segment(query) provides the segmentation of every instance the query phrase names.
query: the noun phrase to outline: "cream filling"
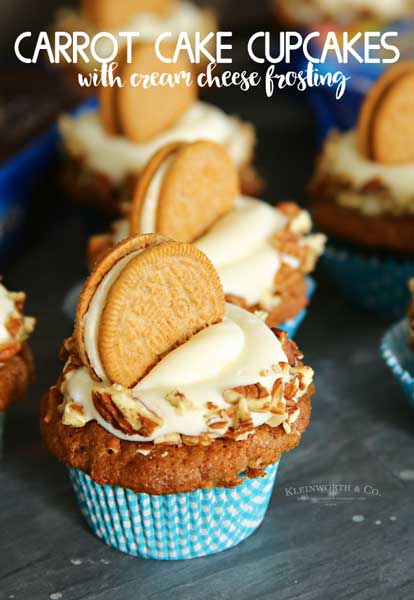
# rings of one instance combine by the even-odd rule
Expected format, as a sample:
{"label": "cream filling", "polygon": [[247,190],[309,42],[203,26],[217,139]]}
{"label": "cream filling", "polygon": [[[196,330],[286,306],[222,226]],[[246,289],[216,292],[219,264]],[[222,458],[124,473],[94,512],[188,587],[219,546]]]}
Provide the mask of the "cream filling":
{"label": "cream filling", "polygon": [[201,139],[213,141],[223,144],[238,167],[247,163],[250,158],[254,141],[251,126],[241,122],[237,118],[229,116],[218,108],[203,102],[196,102],[187,110],[173,126],[149,142],[136,144],[123,137],[108,134],[101,124],[98,112],[87,112],[74,117],[66,115],[60,119],[59,126],[64,146],[69,155],[76,159],[82,159],[88,168],[104,175],[116,184],[121,184],[128,174],[141,171],[153,154],[162,147],[170,143],[181,141],[193,142]]}
{"label": "cream filling", "polygon": [[113,284],[125,267],[142,250],[138,250],[127,255],[117,262],[105,276],[97,288],[93,296],[83,321],[84,331],[84,341],[86,353],[90,364],[97,376],[104,382],[108,382],[105,371],[102,364],[98,348],[98,343],[99,325],[101,317],[106,301],[107,296]]}
{"label": "cream filling", "polygon": [[[256,304],[274,294],[274,278],[282,263],[286,262],[294,268],[298,268],[298,260],[294,257],[283,255],[272,246],[271,239],[274,233],[285,228],[288,222],[286,215],[262,201],[242,196],[238,200],[235,208],[216,223],[207,233],[194,243],[211,261],[219,274],[225,293],[239,296],[245,299],[248,304]],[[113,238],[115,243],[129,236],[129,223],[125,220],[115,222]],[[156,214],[156,201],[154,206],[154,195],[152,189],[144,202],[143,214],[146,210]],[[159,192],[161,182],[158,178],[153,188]],[[140,233],[155,232],[155,229],[145,229],[143,225]],[[148,201],[151,209],[146,209]]]}
{"label": "cream filling", "polygon": [[[353,130],[342,134],[336,132],[328,138],[320,162],[320,174],[335,178],[342,179],[351,183],[351,189],[340,194],[337,200],[340,203],[357,208],[368,214],[377,214],[388,211],[413,213],[414,209],[414,164],[394,165],[386,165],[366,159],[359,151],[357,147],[356,132]],[[388,190],[388,194],[378,194],[365,192],[361,189],[370,182],[376,179],[380,180]]]}
{"label": "cream filling", "polygon": [[9,318],[9,317],[16,316],[16,311],[15,304],[14,300],[10,296],[8,290],[0,283],[0,344],[2,344],[13,341],[13,339],[6,327],[6,324]]}
{"label": "cream filling", "polygon": [[[225,390],[258,382],[270,391],[275,381],[285,376],[277,365],[281,362],[288,363],[287,358],[279,341],[260,318],[238,307],[228,304],[225,319],[219,324],[208,327],[168,354],[131,390],[112,385],[112,392],[117,395],[117,406],[126,406],[132,415],[134,402],[140,401],[148,409],[156,413],[162,422],[148,439],[138,434],[127,435],[117,430],[104,420],[96,410],[91,398],[92,389],[108,389],[105,385],[94,382],[85,366],[71,371],[65,376],[63,389],[65,400],[70,400],[83,407],[84,422],[94,419],[103,427],[119,438],[134,441],[151,441],[161,436],[178,433],[190,436],[198,436],[209,430],[211,412],[205,403],[213,403],[219,408],[231,407],[224,397]],[[167,399],[168,395],[177,391],[184,395],[186,402],[185,410],[179,412]],[[271,412],[251,412],[253,426],[257,427],[273,418]]]}
{"label": "cream filling", "polygon": [[[162,16],[155,14],[141,12],[132,17],[129,22],[114,30],[108,30],[117,40],[119,49],[126,45],[126,37],[119,37],[119,32],[140,32],[139,40],[148,41],[155,40],[161,33],[170,32],[175,40],[181,32],[187,32],[190,36],[198,31],[203,32],[205,28],[205,12],[194,4],[186,1],[180,0],[168,16]],[[66,9],[59,12],[55,30],[74,32],[79,31],[90,30],[94,27],[87,23],[80,13],[73,10]],[[109,57],[112,52],[112,44],[105,38],[97,41],[96,52],[102,58]],[[90,52],[85,50],[90,62],[88,63],[80,59],[77,66],[88,72],[101,65],[95,61]]]}
{"label": "cream filling", "polygon": [[163,179],[173,160],[173,157],[168,157],[159,168],[152,179],[150,184],[148,187],[141,214],[140,233],[156,233],[156,219],[160,193]]}

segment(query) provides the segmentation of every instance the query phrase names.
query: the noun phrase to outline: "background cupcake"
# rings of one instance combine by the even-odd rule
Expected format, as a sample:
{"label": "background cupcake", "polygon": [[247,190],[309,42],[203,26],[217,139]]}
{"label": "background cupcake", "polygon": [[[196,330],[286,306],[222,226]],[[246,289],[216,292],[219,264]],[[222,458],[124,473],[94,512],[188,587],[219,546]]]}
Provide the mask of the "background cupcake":
{"label": "background cupcake", "polygon": [[35,319],[23,315],[25,296],[24,292],[10,292],[0,283],[0,454],[6,409],[14,402],[20,399],[26,392],[33,377],[34,369],[33,355],[26,341],[35,327]]}
{"label": "background cupcake", "polygon": [[219,278],[209,260],[195,247],[154,235],[132,237],[118,245],[98,263],[80,295],[74,337],[64,344],[66,363],[63,374],[42,401],[41,429],[48,449],[70,468],[71,479],[82,510],[95,534],[113,547],[137,556],[166,559],[189,558],[214,553],[239,543],[257,528],[265,513],[281,453],[296,447],[309,422],[313,371],[302,364],[300,351],[284,332],[271,330],[257,317],[239,307],[225,304]]}
{"label": "background cupcake", "polygon": [[[191,86],[182,77],[180,83],[173,86],[134,87],[127,85],[120,89],[104,87],[100,91],[100,108],[84,111],[72,116],[67,115],[61,118],[59,126],[64,155],[64,185],[69,195],[91,204],[95,204],[114,213],[122,212],[123,201],[130,196],[143,168],[153,153],[166,144],[173,142],[206,139],[224,144],[238,168],[243,191],[255,195],[263,184],[252,164],[255,144],[255,131],[252,125],[228,115],[213,105],[197,100],[198,88],[193,78]],[[181,72],[192,73],[192,67],[187,58],[180,58],[178,62],[166,65],[156,57],[153,42],[134,44],[132,64],[128,64],[120,58],[117,73],[127,82],[131,73],[150,74],[154,72],[166,73],[180,77]],[[166,44],[161,47],[165,56],[172,52],[172,44]]]}
{"label": "background cupcake", "polygon": [[411,142],[414,129],[414,114],[412,102],[412,87],[414,83],[414,63],[409,62],[398,65],[381,78],[371,91],[362,107],[357,128],[345,133],[332,133],[325,143],[311,184],[312,208],[316,224],[329,235],[333,242],[327,249],[326,262],[333,277],[349,297],[362,306],[397,316],[403,315],[408,301],[406,282],[414,272],[414,239],[412,235],[414,228],[414,156]]}
{"label": "background cupcake", "polygon": [[[58,11],[53,27],[54,31],[64,31],[71,34],[75,31],[86,31],[91,37],[102,30],[108,32],[116,37],[121,48],[126,43],[126,39],[119,36],[119,32],[132,31],[139,31],[141,40],[153,42],[161,33],[168,31],[172,33],[172,39],[177,39],[180,33],[184,31],[189,33],[200,32],[202,38],[209,33],[217,31],[217,20],[214,10],[208,7],[201,8],[191,1],[183,0],[125,0],[115,3],[111,0],[82,0],[78,9],[68,8],[63,8]],[[86,51],[89,61],[80,60],[76,65],[67,65],[70,74],[76,76],[78,72],[86,74],[92,72],[94,68],[100,68],[100,64],[95,60],[90,51]],[[97,46],[96,50],[99,56],[109,56],[111,49],[106,39],[101,39]],[[207,48],[214,56],[214,44],[210,43]],[[205,62],[201,62],[198,68],[202,69],[206,66]]]}
{"label": "background cupcake", "polygon": [[109,248],[131,234],[158,233],[179,241],[192,242],[209,257],[219,274],[227,300],[253,312],[259,312],[271,327],[284,325],[293,336],[303,316],[314,285],[305,277],[314,270],[316,263],[324,248],[325,238],[323,234],[311,234],[312,224],[309,214],[293,202],[278,203],[274,208],[263,201],[242,195],[239,191],[240,185],[237,170],[224,146],[213,142],[199,141],[191,143],[180,143],[167,145],[154,155],[144,169],[125,219],[114,222],[110,233],[91,237],[87,256],[91,265]]}

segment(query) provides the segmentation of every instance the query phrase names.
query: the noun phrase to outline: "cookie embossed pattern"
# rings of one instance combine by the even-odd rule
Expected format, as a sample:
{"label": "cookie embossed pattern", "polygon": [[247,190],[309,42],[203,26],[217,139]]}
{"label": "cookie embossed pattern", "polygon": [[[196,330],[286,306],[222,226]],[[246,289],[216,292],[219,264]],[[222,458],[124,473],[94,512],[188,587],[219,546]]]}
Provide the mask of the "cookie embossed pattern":
{"label": "cookie embossed pattern", "polygon": [[[136,556],[159,559],[183,559],[214,553],[240,543],[261,524],[270,498],[281,454],[298,446],[310,420],[313,370],[303,364],[301,352],[282,330],[270,330],[257,315],[226,302],[219,278],[209,259],[196,247],[154,234],[132,236],[118,244],[98,262],[80,294],[74,336],[65,341],[61,357],[67,360],[61,376],[42,401],[41,426],[45,446],[67,467],[81,510],[95,534],[109,545]],[[161,280],[164,289],[158,297],[151,293]]]}

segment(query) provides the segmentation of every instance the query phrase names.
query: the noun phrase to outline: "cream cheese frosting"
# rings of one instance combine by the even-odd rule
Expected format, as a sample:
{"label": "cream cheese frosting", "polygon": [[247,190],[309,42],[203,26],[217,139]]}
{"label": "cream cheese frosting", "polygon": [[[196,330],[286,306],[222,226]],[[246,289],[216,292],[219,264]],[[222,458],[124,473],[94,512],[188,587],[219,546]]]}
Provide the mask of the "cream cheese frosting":
{"label": "cream cheese frosting", "polygon": [[[299,262],[297,258],[277,250],[272,244],[272,237],[276,232],[284,230],[288,223],[288,218],[282,212],[260,200],[240,195],[234,209],[213,225],[211,229],[194,243],[211,261],[219,274],[225,293],[240,296],[250,305],[260,304],[264,310],[269,310],[275,301],[275,291],[274,279],[282,264],[286,263],[295,269],[299,268]],[[118,220],[113,225],[113,241],[116,243],[129,236],[129,224],[127,220]],[[303,244],[308,244],[317,255],[322,252],[325,238],[317,234],[303,237]],[[294,222],[298,227],[297,233],[302,234],[307,233],[311,230],[312,224],[308,213],[302,211]],[[161,184],[158,173],[153,181],[158,192]],[[156,229],[146,230],[142,227],[141,233],[154,233]],[[153,189],[149,195],[152,205],[154,200]],[[144,212],[147,201],[147,196],[144,202]]]}
{"label": "cream cheese frosting", "polygon": [[35,321],[32,317],[24,317],[21,312],[17,307],[17,303],[23,303],[25,299],[25,294],[21,292],[10,292],[0,283],[0,345],[4,345],[13,342],[23,343],[34,329]]}
{"label": "cream cheese frosting", "polygon": [[[414,164],[394,165],[386,165],[366,159],[360,152],[357,146],[356,132],[352,130],[345,133],[334,132],[327,140],[320,159],[316,176],[316,181],[325,177],[333,180],[337,180],[346,187],[339,186],[335,201],[350,208],[355,208],[368,215],[374,215],[389,212],[396,214],[414,214]],[[385,190],[370,191],[369,185],[372,181],[376,185],[380,184]]]}
{"label": "cream cheese frosting", "polygon": [[75,116],[64,115],[58,123],[64,147],[72,158],[81,159],[87,168],[107,176],[113,184],[121,184],[129,174],[139,172],[158,149],[172,142],[183,141],[191,142],[201,139],[218,142],[224,145],[237,166],[241,167],[250,161],[254,143],[254,131],[251,125],[227,114],[215,106],[200,101],[193,104],[179,119],[175,125],[147,143],[134,143],[121,136],[107,134],[102,125],[98,112],[88,112]]}
{"label": "cream cheese frosting", "polygon": [[[231,427],[235,427],[240,417],[240,402],[250,421],[250,430],[265,423],[277,426],[288,418],[288,412],[271,410],[271,394],[278,379],[285,383],[290,381],[291,373],[286,368],[288,360],[279,340],[259,317],[236,306],[227,304],[225,318],[221,323],[207,327],[167,355],[132,389],[110,384],[107,379],[99,383],[92,379],[86,367],[71,369],[65,374],[61,388],[64,398],[63,423],[74,426],[82,426],[91,420],[95,420],[112,434],[122,439],[133,441],[162,441],[176,434],[195,436],[206,434],[213,438],[220,437]],[[137,430],[136,434],[126,434],[104,420],[96,408],[92,399],[95,391],[109,394],[116,406]],[[253,384],[261,384],[267,392],[267,397],[249,402],[232,389]],[[140,421],[135,415],[147,412],[153,416],[157,425],[151,435],[145,437],[139,434]],[[295,401],[305,393],[312,379],[312,369],[303,366],[306,382],[301,391],[298,387]]]}
{"label": "cream cheese frosting", "polygon": [[[159,35],[165,32],[171,32],[173,40],[182,32],[188,32],[190,35],[198,31],[203,32],[212,25],[210,14],[190,2],[179,0],[168,15],[162,16],[156,14],[142,12],[133,16],[128,23],[114,30],[108,30],[117,40],[119,49],[126,45],[126,37],[119,37],[119,32],[140,32],[139,39],[145,41],[155,40]],[[63,9],[58,14],[56,25],[56,30],[72,32],[77,31],[91,31],[94,27],[84,19],[81,13],[68,9]],[[110,56],[112,50],[112,46],[107,39],[103,38],[96,43],[96,53],[103,58]],[[86,73],[101,66],[95,60],[90,52],[86,50],[90,63],[80,60],[76,65]]]}

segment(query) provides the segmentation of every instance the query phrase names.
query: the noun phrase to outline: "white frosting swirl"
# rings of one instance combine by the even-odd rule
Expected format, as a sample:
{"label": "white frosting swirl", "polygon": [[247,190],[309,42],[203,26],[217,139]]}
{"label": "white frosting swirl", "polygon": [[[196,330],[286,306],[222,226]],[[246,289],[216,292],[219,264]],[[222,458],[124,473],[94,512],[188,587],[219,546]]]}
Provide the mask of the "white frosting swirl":
{"label": "white frosting swirl", "polygon": [[[234,387],[259,383],[270,392],[276,380],[286,377],[278,365],[288,362],[280,342],[268,327],[256,316],[236,306],[228,304],[224,321],[204,329],[167,355],[132,390],[93,381],[85,367],[69,371],[65,376],[62,390],[66,402],[74,402],[83,409],[84,421],[95,420],[103,427],[119,438],[134,441],[151,441],[160,437],[175,433],[191,436],[198,436],[209,431],[212,437],[219,437],[223,432],[210,432],[212,413],[206,403],[212,403],[219,409],[227,409],[231,406],[223,393]],[[104,420],[94,406],[91,391],[100,389],[113,394],[116,404],[128,414],[134,414],[133,406],[139,402],[159,417],[161,423],[148,438],[135,433],[131,435],[123,433]],[[186,398],[185,410],[179,411],[168,401],[168,395],[178,391]],[[250,412],[254,428],[267,422],[274,416],[271,412]],[[227,427],[233,425],[232,417],[228,417]],[[67,424],[78,425],[67,420]]]}
{"label": "white frosting swirl", "polygon": [[[194,243],[211,261],[219,274],[225,293],[240,296],[250,305],[263,302],[275,293],[274,279],[282,263],[287,262],[294,268],[298,268],[298,260],[294,257],[282,254],[273,247],[271,240],[273,234],[285,228],[288,222],[287,217],[280,211],[261,200],[240,196],[234,209],[217,222],[209,231]],[[119,220],[114,225],[114,243],[129,236],[129,225],[127,220]],[[153,181],[154,187],[150,196],[153,204],[155,190],[160,191],[161,179],[156,176]],[[149,231],[142,228],[141,233],[154,233],[155,229]],[[305,225],[310,229],[312,224],[308,221]],[[144,203],[144,212],[147,202],[147,197]]]}
{"label": "white frosting swirl", "polygon": [[234,117],[229,116],[218,108],[203,102],[196,102],[182,115],[175,125],[147,143],[134,143],[121,136],[110,135],[104,130],[97,112],[87,112],[74,117],[66,115],[60,119],[59,126],[64,146],[70,156],[82,159],[87,167],[106,176],[116,184],[120,184],[129,174],[141,171],[152,155],[163,146],[172,142],[184,141],[193,142],[201,139],[213,141],[223,144],[238,167],[242,166],[250,160],[254,143],[254,133],[252,127]]}
{"label": "white frosting swirl", "polygon": [[[397,214],[414,213],[414,164],[392,165],[387,165],[367,159],[358,150],[355,130],[344,133],[333,132],[326,141],[318,167],[316,178],[327,176],[350,184],[350,188],[345,190],[339,189],[336,201],[341,204],[358,209],[367,214],[378,214],[389,211]],[[378,193],[366,191],[362,188],[373,181],[380,181],[385,187],[388,193]]]}

